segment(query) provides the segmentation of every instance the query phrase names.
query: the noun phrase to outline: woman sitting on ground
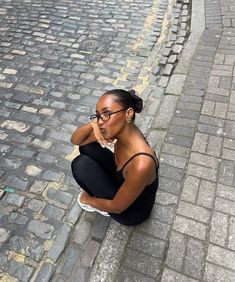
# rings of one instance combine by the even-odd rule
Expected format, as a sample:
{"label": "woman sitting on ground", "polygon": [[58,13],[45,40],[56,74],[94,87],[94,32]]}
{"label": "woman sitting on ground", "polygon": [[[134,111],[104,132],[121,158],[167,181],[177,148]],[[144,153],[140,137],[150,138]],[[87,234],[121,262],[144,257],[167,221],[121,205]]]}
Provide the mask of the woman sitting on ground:
{"label": "woman sitting on ground", "polygon": [[[126,225],[135,225],[144,221],[150,214],[155,201],[155,197],[158,186],[158,161],[154,152],[149,146],[140,130],[134,125],[135,113],[141,112],[143,105],[142,99],[136,95],[133,90],[128,91],[116,89],[104,93],[99,99],[96,106],[96,113],[90,117],[91,122],[84,125],[76,129],[71,138],[72,143],[80,146],[80,155],[73,160],[72,165],[72,172],[74,177],[78,184],[83,190],[78,196],[78,202],[82,208],[88,211],[96,211],[104,215],[109,216],[120,223]],[[105,147],[110,143],[114,143],[114,153]]]}

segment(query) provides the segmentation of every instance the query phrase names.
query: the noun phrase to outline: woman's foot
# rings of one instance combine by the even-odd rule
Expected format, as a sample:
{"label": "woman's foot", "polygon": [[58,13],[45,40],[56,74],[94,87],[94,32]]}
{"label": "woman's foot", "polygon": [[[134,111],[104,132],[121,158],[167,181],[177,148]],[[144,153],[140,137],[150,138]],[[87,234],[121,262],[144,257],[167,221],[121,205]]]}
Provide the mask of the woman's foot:
{"label": "woman's foot", "polygon": [[110,215],[107,212],[103,211],[100,210],[93,207],[92,206],[81,203],[80,199],[81,195],[84,192],[80,192],[77,198],[77,201],[81,208],[89,212],[95,212],[95,211],[99,213],[104,216],[108,217]]}

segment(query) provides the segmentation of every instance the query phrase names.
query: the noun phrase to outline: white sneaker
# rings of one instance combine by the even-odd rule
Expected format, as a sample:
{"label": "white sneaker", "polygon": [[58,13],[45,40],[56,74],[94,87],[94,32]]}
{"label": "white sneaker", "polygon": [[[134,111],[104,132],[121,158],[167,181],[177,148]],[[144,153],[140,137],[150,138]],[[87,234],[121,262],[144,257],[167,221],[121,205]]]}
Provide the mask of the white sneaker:
{"label": "white sneaker", "polygon": [[82,192],[80,192],[77,198],[77,201],[81,208],[89,212],[97,212],[104,216],[110,217],[108,216],[110,216],[107,212],[103,211],[102,211],[91,206],[86,204],[81,203],[80,199]]}

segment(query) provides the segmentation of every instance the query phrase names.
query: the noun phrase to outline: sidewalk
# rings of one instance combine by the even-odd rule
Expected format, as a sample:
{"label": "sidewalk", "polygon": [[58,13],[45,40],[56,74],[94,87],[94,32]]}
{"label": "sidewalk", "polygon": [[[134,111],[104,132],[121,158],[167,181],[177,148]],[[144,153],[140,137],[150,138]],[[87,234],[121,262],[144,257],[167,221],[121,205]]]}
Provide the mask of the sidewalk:
{"label": "sidewalk", "polygon": [[[205,28],[198,43],[181,93],[177,93],[177,84],[173,84],[172,76],[155,119],[155,123],[151,129],[156,139],[152,141],[160,155],[161,166],[160,173],[160,184],[155,206],[150,220],[132,230],[126,235],[126,231],[114,226],[115,234],[107,234],[97,259],[89,281],[160,281],[164,282],[177,281],[191,282],[196,281],[226,282],[235,281],[235,175],[235,99],[235,6],[233,1],[205,1]],[[174,74],[182,74],[184,61],[189,55],[183,53]],[[123,252],[117,256],[117,261],[113,263],[113,240]],[[165,112],[166,107],[174,103],[170,121]],[[125,246],[119,246],[116,242],[116,234]],[[190,45],[196,42],[189,38]],[[116,271],[110,266],[109,259]]]}

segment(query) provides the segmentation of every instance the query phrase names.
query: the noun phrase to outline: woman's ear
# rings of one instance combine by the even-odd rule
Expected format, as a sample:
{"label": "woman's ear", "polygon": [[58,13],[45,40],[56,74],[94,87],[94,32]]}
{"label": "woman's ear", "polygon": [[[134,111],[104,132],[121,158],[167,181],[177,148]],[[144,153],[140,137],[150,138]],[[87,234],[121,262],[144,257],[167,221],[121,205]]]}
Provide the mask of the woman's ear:
{"label": "woman's ear", "polygon": [[129,124],[131,122],[134,115],[134,112],[133,107],[132,109],[131,107],[127,109],[126,112],[126,119]]}

